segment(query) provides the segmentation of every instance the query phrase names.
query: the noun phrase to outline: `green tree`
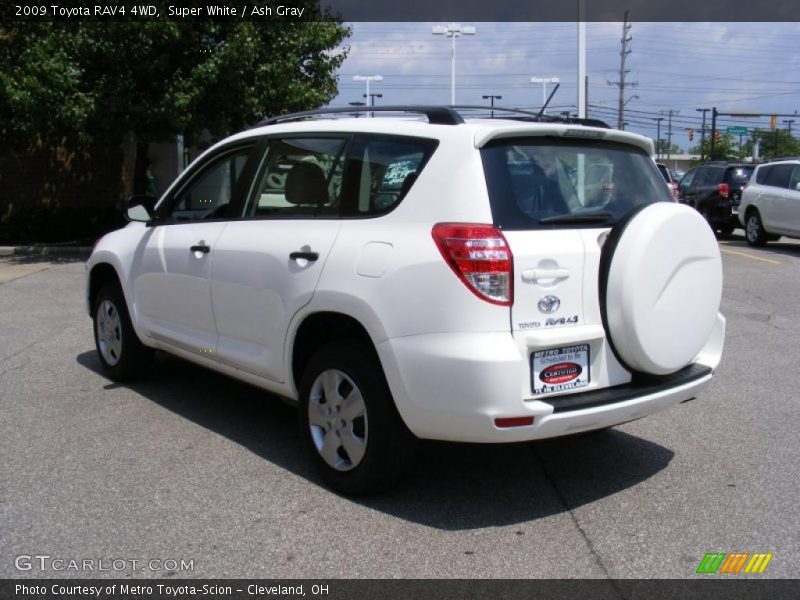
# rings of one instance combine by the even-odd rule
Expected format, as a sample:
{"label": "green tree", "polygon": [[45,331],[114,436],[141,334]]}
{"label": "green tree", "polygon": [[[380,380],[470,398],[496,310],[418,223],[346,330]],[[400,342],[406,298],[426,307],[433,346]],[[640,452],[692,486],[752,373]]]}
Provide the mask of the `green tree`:
{"label": "green tree", "polygon": [[350,33],[349,29],[321,14],[316,1],[305,1],[307,21],[256,22],[226,21],[151,21],[60,23],[22,23],[0,26],[0,132],[15,145],[29,144],[38,137],[117,135],[133,133],[137,145],[136,178],[142,182],[146,165],[146,149],[150,142],[165,140],[182,133],[189,143],[198,142],[206,131],[215,139],[253,124],[265,116],[318,107],[330,101],[337,93],[337,71],[347,53],[340,45]]}
{"label": "green tree", "polygon": [[[739,153],[738,138],[736,141],[733,135],[726,132],[719,132],[719,140],[714,144],[714,160],[735,160],[739,158]],[[706,160],[712,159],[711,148],[711,136],[710,131],[704,140],[701,140],[700,144],[690,148],[690,154],[695,154],[699,156],[704,156]]]}
{"label": "green tree", "polygon": [[751,133],[750,139],[745,142],[744,146],[747,156],[752,156],[755,146],[757,140],[759,144],[759,156],[763,159],[768,159],[785,156],[796,156],[800,155],[800,143],[788,130],[780,129],[774,130],[756,130]]}
{"label": "green tree", "polygon": [[682,153],[682,149],[676,144],[669,144],[666,139],[662,139],[658,141],[656,149],[658,154],[663,157],[667,156],[667,154],[673,155]]}

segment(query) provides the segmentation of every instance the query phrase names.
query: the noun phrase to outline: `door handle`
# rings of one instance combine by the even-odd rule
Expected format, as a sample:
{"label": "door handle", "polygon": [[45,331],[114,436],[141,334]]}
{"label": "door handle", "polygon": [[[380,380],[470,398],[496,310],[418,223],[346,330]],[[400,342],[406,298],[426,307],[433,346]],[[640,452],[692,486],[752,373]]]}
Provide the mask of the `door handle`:
{"label": "door handle", "polygon": [[307,251],[297,251],[290,253],[289,258],[292,260],[304,259],[311,262],[318,260],[319,254],[315,252]]}
{"label": "door handle", "polygon": [[533,269],[522,271],[522,280],[529,283],[540,283],[547,282],[554,283],[569,278],[570,274],[570,270],[563,268],[555,268],[549,269]]}
{"label": "door handle", "polygon": [[210,252],[211,250],[210,246],[202,244],[198,244],[200,245],[194,245],[190,247],[190,251],[194,253],[196,252],[200,252],[206,254]]}

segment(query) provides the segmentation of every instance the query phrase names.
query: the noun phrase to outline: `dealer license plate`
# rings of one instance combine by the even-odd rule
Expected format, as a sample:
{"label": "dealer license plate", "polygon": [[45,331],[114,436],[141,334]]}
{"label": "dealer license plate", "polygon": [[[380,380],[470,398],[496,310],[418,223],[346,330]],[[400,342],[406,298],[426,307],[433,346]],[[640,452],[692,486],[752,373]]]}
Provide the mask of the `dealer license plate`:
{"label": "dealer license plate", "polygon": [[541,394],[559,391],[571,390],[587,386],[590,381],[589,356],[589,344],[580,344],[571,346],[538,351],[531,354],[532,389],[534,394]]}

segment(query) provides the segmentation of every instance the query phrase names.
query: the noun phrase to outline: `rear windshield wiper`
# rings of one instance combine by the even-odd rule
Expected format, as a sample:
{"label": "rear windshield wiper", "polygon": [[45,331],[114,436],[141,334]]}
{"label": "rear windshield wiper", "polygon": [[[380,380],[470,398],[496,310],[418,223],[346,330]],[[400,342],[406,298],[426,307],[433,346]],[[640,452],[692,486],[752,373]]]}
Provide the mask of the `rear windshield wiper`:
{"label": "rear windshield wiper", "polygon": [[557,215],[543,218],[539,220],[539,224],[552,224],[575,223],[600,223],[605,222],[613,218],[613,214],[606,212],[599,212],[601,213],[581,214],[569,214]]}

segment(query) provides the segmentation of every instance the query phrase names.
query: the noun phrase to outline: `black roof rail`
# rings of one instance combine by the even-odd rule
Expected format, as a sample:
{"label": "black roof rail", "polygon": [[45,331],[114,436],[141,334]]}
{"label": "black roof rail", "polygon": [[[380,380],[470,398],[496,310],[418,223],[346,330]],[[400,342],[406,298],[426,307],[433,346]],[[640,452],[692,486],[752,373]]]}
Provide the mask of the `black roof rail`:
{"label": "black roof rail", "polygon": [[598,119],[558,116],[522,109],[495,106],[467,105],[453,105],[448,108],[459,110],[478,110],[485,111],[489,113],[494,112],[510,113],[517,116],[502,116],[508,119],[533,122],[546,122],[573,124],[609,129],[611,127],[605,122]]}
{"label": "black roof rail", "polygon": [[771,158],[765,161],[766,162],[788,161],[793,160],[800,160],[800,156],[785,156],[783,157],[777,157]]}
{"label": "black roof rail", "polygon": [[445,106],[403,105],[393,106],[384,105],[380,106],[338,107],[325,108],[279,115],[267,118],[259,122],[255,127],[277,124],[283,122],[303,119],[311,117],[332,114],[343,114],[385,112],[396,112],[422,114],[426,116],[430,124],[454,125],[463,124],[464,121],[460,114],[451,107]]}
{"label": "black roof rail", "polygon": [[255,127],[270,125],[319,116],[342,114],[377,113],[409,113],[425,115],[431,124],[455,125],[464,124],[464,119],[460,111],[482,111],[491,114],[495,112],[504,113],[502,118],[529,122],[574,124],[608,129],[611,127],[605,122],[598,119],[559,116],[544,114],[528,110],[495,106],[468,105],[435,106],[425,105],[384,105],[378,106],[332,107],[273,116],[262,120]]}

